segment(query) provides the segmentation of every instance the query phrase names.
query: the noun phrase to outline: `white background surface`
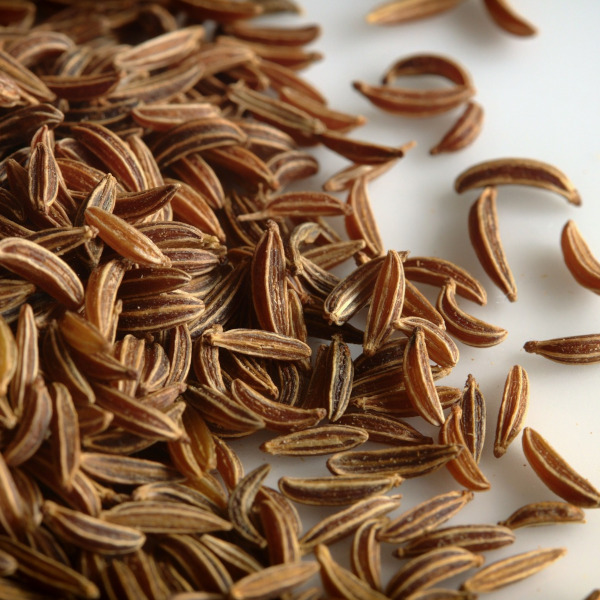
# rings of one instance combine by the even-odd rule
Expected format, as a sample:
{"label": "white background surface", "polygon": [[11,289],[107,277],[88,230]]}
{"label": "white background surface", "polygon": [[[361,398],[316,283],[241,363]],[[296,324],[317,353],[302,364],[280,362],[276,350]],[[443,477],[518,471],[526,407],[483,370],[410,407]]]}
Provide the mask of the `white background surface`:
{"label": "white background surface", "polygon": [[[398,165],[370,187],[371,199],[387,249],[410,250],[412,255],[436,255],[457,262],[481,280],[488,293],[488,306],[482,307],[463,301],[461,305],[481,318],[509,329],[509,336],[500,346],[477,350],[460,344],[461,359],[444,384],[462,387],[469,373],[474,374],[487,401],[488,417],[487,443],[481,465],[493,488],[481,494],[449,523],[496,523],[525,503],[556,498],[526,464],[519,437],[500,461],[491,455],[497,414],[506,375],[513,364],[523,365],[530,377],[531,401],[526,423],[541,433],[581,474],[600,487],[600,365],[562,366],[521,350],[526,340],[600,332],[600,297],[576,284],[564,265],[559,243],[561,229],[568,219],[574,219],[596,256],[600,258],[600,47],[600,1],[512,0],[516,10],[539,28],[538,36],[520,39],[500,30],[488,17],[481,2],[471,0],[446,13],[426,20],[388,28],[368,26],[363,16],[378,2],[363,0],[303,0],[304,16],[268,19],[282,24],[320,23],[324,32],[311,48],[322,52],[325,59],[303,72],[324,94],[333,108],[366,116],[368,124],[350,134],[354,137],[396,146],[415,139],[418,144]],[[482,136],[470,147],[452,155],[429,156],[428,151],[444,134],[462,110],[430,119],[411,120],[381,112],[351,87],[353,79],[377,84],[384,70],[400,57],[422,52],[442,53],[460,62],[471,73],[486,115]],[[470,245],[467,229],[467,211],[478,193],[454,194],[453,183],[459,172],[481,160],[507,156],[522,156],[546,161],[564,170],[581,193],[583,204],[579,208],[568,204],[563,198],[542,190],[508,187],[499,190],[498,207],[502,241],[517,283],[519,300],[511,304],[484,274]],[[486,564],[509,555],[541,547],[567,547],[567,555],[541,574],[488,596],[496,600],[512,598],[583,599],[593,588],[600,588],[600,510],[588,510],[587,523],[518,530],[516,544],[487,554]],[[241,454],[248,470],[265,462],[272,462],[271,486],[284,474],[327,475],[324,456],[312,460],[274,459],[258,452],[255,437],[232,444]],[[444,470],[424,478],[405,482],[396,491],[404,495],[400,512],[431,495],[459,488]],[[315,188],[348,163],[325,149],[316,150],[322,165],[320,174],[309,183]],[[307,510],[303,512],[306,528],[330,511]],[[384,544],[383,553],[389,574],[400,564],[388,557],[394,546]],[[333,547],[341,562],[347,561],[349,540]],[[455,587],[464,579],[463,575],[448,582]]]}

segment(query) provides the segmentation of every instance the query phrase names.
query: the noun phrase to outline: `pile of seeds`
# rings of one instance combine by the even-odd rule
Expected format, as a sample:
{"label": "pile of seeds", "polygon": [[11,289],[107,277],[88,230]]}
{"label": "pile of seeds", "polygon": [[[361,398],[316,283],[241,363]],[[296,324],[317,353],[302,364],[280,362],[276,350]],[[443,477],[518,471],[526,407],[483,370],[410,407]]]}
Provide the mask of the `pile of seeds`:
{"label": "pile of seeds", "polygon": [[[172,600],[294,598],[399,599],[472,598],[539,572],[564,554],[563,548],[535,549],[483,566],[483,552],[513,543],[517,528],[545,523],[583,522],[583,508],[600,507],[600,493],[562,458],[537,431],[524,427],[529,395],[528,374],[518,364],[508,373],[494,440],[494,454],[501,457],[522,430],[526,458],[548,488],[563,499],[526,505],[499,524],[440,527],[490,483],[478,467],[485,437],[486,403],[472,375],[462,390],[437,384],[459,361],[457,340],[481,348],[502,342],[507,331],[467,314],[456,297],[486,304],[486,291],[472,275],[448,260],[384,248],[370,206],[368,183],[394,165],[413,144],[390,148],[346,135],[365,119],[335,111],[297,71],[321,57],[303,48],[319,35],[319,27],[253,26],[248,20],[263,13],[295,9],[288,1],[185,0],[35,3],[0,0],[0,186],[0,598],[91,598]],[[457,191],[486,186],[468,224],[474,245],[487,272],[509,297],[516,295],[500,241],[494,203],[496,185],[509,182],[535,185],[578,198],[568,178],[554,167],[532,160],[505,159],[476,166],[457,179]],[[330,477],[281,477],[278,490],[265,485],[268,463],[247,473],[230,441],[265,430],[273,434],[259,448],[272,455],[326,456]],[[440,494],[391,518],[386,516],[400,507],[400,496],[389,492],[406,480],[446,467],[457,482],[456,491]],[[527,343],[526,349],[566,362],[598,361],[597,335]],[[578,281],[597,291],[599,268],[572,223],[562,236],[566,261]],[[353,163],[327,180],[322,191],[293,191],[319,167],[309,147],[321,143]],[[334,512],[304,532],[295,504],[338,507]],[[401,565],[388,582],[381,575],[380,555],[383,544],[393,544]],[[416,61],[447,73],[462,70],[448,59],[426,56]],[[331,555],[329,545],[351,539],[347,567]],[[465,573],[460,591],[434,589],[442,580]],[[417,286],[422,283],[440,287],[435,307]],[[404,419],[440,428],[435,440]],[[441,99],[438,93],[419,97],[421,110]],[[473,117],[468,122],[471,142],[481,122]],[[337,266],[355,264],[347,276],[335,275]],[[343,233],[325,218],[342,217]]]}

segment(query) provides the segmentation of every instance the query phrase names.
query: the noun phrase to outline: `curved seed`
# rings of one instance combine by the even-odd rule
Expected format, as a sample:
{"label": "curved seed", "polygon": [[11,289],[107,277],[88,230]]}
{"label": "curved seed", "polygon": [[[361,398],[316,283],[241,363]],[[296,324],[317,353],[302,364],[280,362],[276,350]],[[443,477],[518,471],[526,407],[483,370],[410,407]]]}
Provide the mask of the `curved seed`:
{"label": "curved seed", "polygon": [[486,187],[482,193],[472,206],[469,215],[468,225],[471,242],[480,263],[490,278],[506,295],[511,302],[517,301],[517,290],[515,281],[505,255],[500,237],[496,204],[497,190],[492,187]]}
{"label": "curved seed", "polygon": [[567,502],[553,501],[544,501],[527,504],[514,511],[507,519],[498,523],[498,524],[514,530],[522,527],[533,526],[540,526],[550,524],[577,523],[585,523],[585,513],[581,508]]}
{"label": "curved seed", "polygon": [[519,36],[531,36],[537,33],[536,28],[514,12],[512,8],[506,0],[484,0],[484,5],[488,13],[497,25],[509,33]]}
{"label": "curved seed", "polygon": [[577,506],[595,508],[600,506],[600,492],[570,466],[542,436],[531,428],[524,428],[522,439],[524,453],[531,467],[547,487],[556,494],[568,502]]}
{"label": "curved seed", "polygon": [[65,261],[40,245],[22,238],[14,237],[10,237],[0,240],[0,266],[5,268],[15,273],[39,287],[68,308],[75,310],[80,307],[84,299],[84,293],[83,286],[78,276]]}
{"label": "curved seed", "polygon": [[592,254],[588,245],[582,236],[577,226],[574,221],[569,220],[565,225],[562,231],[561,238],[561,247],[565,264],[573,276],[579,284],[591,290],[595,293],[600,294],[600,263]]}
{"label": "curved seed", "polygon": [[577,205],[581,205],[581,199],[577,191],[567,176],[554,166],[534,159],[522,158],[503,158],[481,162],[466,170],[455,179],[455,189],[459,194],[474,188],[508,184],[512,185],[527,185],[545,189],[564,196],[568,202]]}
{"label": "curved seed", "polygon": [[456,481],[468,489],[475,491],[487,491],[490,487],[490,483],[479,468],[473,456],[467,448],[461,427],[461,421],[462,411],[459,405],[454,405],[451,410],[450,414],[440,429],[439,436],[439,440],[440,444],[455,444],[463,446],[464,450],[454,459],[448,462],[446,466]]}
{"label": "curved seed", "polygon": [[470,101],[467,105],[464,111],[453,125],[436,145],[430,149],[430,154],[433,155],[444,153],[456,152],[472,144],[480,134],[483,125],[484,115],[484,110],[476,101]]}
{"label": "curved seed", "polygon": [[294,456],[310,456],[328,454],[350,449],[365,443],[368,438],[368,433],[361,429],[345,425],[324,425],[282,435],[263,443],[260,447],[262,451],[277,455]]}
{"label": "curved seed", "polygon": [[369,12],[366,18],[368,23],[378,25],[391,25],[423,19],[450,10],[459,4],[464,0],[392,0],[378,6]]}
{"label": "curved seed", "polygon": [[510,371],[506,380],[501,404],[498,417],[494,447],[494,455],[497,459],[504,455],[508,447],[522,429],[529,405],[529,383],[526,371],[520,365],[515,365]]}
{"label": "curved seed", "polygon": [[505,329],[485,322],[461,310],[458,306],[455,299],[456,285],[455,281],[448,281],[442,289],[438,298],[437,306],[438,310],[445,320],[448,331],[465,344],[477,347],[488,347],[501,343],[509,333]]}

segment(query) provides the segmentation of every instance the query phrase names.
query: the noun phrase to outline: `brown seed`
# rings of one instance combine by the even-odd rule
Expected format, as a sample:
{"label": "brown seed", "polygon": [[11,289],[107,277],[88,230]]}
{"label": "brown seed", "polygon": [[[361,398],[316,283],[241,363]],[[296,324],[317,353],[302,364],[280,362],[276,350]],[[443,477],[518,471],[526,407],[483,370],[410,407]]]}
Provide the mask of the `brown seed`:
{"label": "brown seed", "polygon": [[462,2],[461,0],[392,0],[378,6],[374,9],[370,11],[366,18],[368,23],[378,25],[391,25],[423,19],[444,12],[453,8]]}
{"label": "brown seed", "polygon": [[449,546],[457,546],[475,553],[479,553],[499,548],[514,542],[516,537],[508,527],[499,525],[483,525],[458,525],[430,531],[412,539],[394,552],[395,556],[402,558],[419,555],[434,549]]}
{"label": "brown seed", "polygon": [[378,518],[398,508],[400,504],[400,496],[389,496],[381,495],[361,500],[354,503],[350,506],[324,518],[303,535],[299,540],[302,550],[306,552],[313,550],[318,544],[331,544],[351,534],[364,522],[372,518]]}
{"label": "brown seed", "polygon": [[330,471],[337,475],[390,475],[397,474],[405,478],[417,477],[435,471],[460,454],[462,447],[454,444],[446,445],[429,444],[425,445],[394,447],[390,449],[339,452],[328,459],[327,466]]}
{"label": "brown seed", "polygon": [[507,262],[500,237],[496,207],[497,190],[492,187],[486,187],[472,206],[469,215],[469,233],[471,242],[481,264],[486,272],[492,280],[506,295],[510,301],[514,302],[517,298],[517,290],[513,275]]}
{"label": "brown seed", "polygon": [[483,124],[484,114],[483,108],[476,101],[470,101],[467,105],[464,111],[453,125],[436,145],[430,149],[430,155],[436,155],[442,153],[455,152],[464,148],[472,144],[479,135]]}
{"label": "brown seed", "polygon": [[441,287],[450,279],[456,281],[456,293],[461,296],[482,305],[486,305],[487,297],[485,290],[477,280],[462,268],[452,262],[436,257],[408,257],[404,262],[404,269],[407,279]]}
{"label": "brown seed", "polygon": [[377,532],[383,524],[381,519],[376,518],[364,521],[362,525],[357,529],[353,538],[350,558],[352,571],[362,580],[369,584],[372,588],[378,591],[382,591],[381,574],[381,546],[376,536]]}
{"label": "brown seed", "polygon": [[450,414],[440,429],[439,436],[439,440],[440,444],[455,444],[463,446],[464,450],[454,459],[448,462],[446,466],[456,481],[468,489],[475,491],[487,491],[490,487],[490,483],[479,468],[473,456],[467,448],[461,426],[462,409],[458,405],[454,405],[451,409]]}
{"label": "brown seed", "polygon": [[513,185],[527,185],[542,188],[564,196],[568,202],[577,205],[581,205],[581,198],[571,182],[564,173],[551,165],[534,159],[520,158],[504,158],[479,163],[461,173],[455,181],[455,189],[459,194],[474,188],[508,184]]}
{"label": "brown seed", "polygon": [[581,508],[567,502],[553,501],[544,501],[527,504],[517,509],[506,519],[498,523],[513,530],[523,527],[534,526],[539,526],[551,524],[578,523],[585,523],[585,513]]}
{"label": "brown seed", "polygon": [[364,176],[354,180],[348,192],[347,203],[352,209],[350,213],[345,218],[345,225],[349,238],[355,240],[363,240],[366,244],[365,253],[371,258],[376,258],[384,253],[384,247],[371,205],[367,187],[368,178]]}
{"label": "brown seed", "polygon": [[461,585],[461,589],[476,594],[493,591],[531,576],[545,568],[563,556],[567,552],[563,547],[554,549],[541,549],[523,553],[495,562],[480,570]]}
{"label": "brown seed", "polygon": [[329,454],[353,448],[366,442],[368,438],[368,433],[358,428],[344,425],[324,425],[309,428],[279,436],[263,443],[259,448],[263,451],[272,454],[290,456],[309,456]]}
{"label": "brown seed", "polygon": [[236,582],[229,591],[229,595],[232,600],[269,600],[291,591],[311,578],[320,569],[315,561],[297,561],[292,563],[270,566],[260,571],[246,576]]}
{"label": "brown seed", "polygon": [[430,586],[440,581],[456,575],[471,568],[480,566],[484,562],[484,558],[459,547],[449,546],[431,550],[422,555],[413,558],[397,571],[386,587],[386,595],[393,600],[408,597],[416,591]]}
{"label": "brown seed", "polygon": [[509,333],[505,329],[485,322],[465,312],[458,307],[455,297],[456,289],[456,284],[454,280],[448,280],[438,295],[437,309],[444,318],[448,331],[464,343],[476,347],[488,347],[501,343]]}
{"label": "brown seed", "polygon": [[600,506],[600,492],[593,487],[590,483],[576,472],[550,445],[539,433],[528,427],[523,430],[522,442],[525,455],[531,467],[549,489],[568,502],[577,506],[594,508]]}
{"label": "brown seed", "polygon": [[506,0],[484,0],[484,5],[488,13],[492,18],[496,24],[504,30],[514,35],[521,36],[531,36],[537,33],[536,28],[515,13],[512,8]]}
{"label": "brown seed", "polygon": [[476,462],[479,463],[483,449],[486,430],[486,407],[485,400],[474,377],[469,374],[460,402],[460,406],[462,410],[461,426],[466,446],[471,453]]}
{"label": "brown seed", "polygon": [[402,482],[402,478],[396,475],[386,476],[373,476],[364,475],[360,476],[344,476],[313,478],[304,478],[284,477],[280,478],[278,484],[281,491],[288,498],[300,503],[319,506],[329,506],[348,505],[369,497],[385,493]]}
{"label": "brown seed", "polygon": [[391,445],[420,445],[434,442],[431,437],[426,436],[418,431],[406,422],[392,416],[387,416],[370,413],[346,413],[337,422],[341,424],[359,427],[368,432],[370,442],[374,442],[383,443]]}
{"label": "brown seed", "polygon": [[494,447],[494,455],[498,458],[504,455],[508,447],[522,429],[528,408],[529,400],[529,385],[527,373],[521,366],[515,365],[510,371],[506,381],[498,417]]}
{"label": "brown seed", "polygon": [[0,265],[19,275],[34,284],[71,309],[78,309],[83,302],[84,294],[82,283],[77,275],[67,263],[57,256],[36,243],[20,238],[9,237],[0,240]]}
{"label": "brown seed", "polygon": [[590,334],[586,335],[581,335],[537,341],[529,341],[525,343],[524,348],[527,352],[538,354],[550,360],[565,364],[588,364],[595,363],[600,361],[600,334]]}
{"label": "brown seed", "polygon": [[600,293],[600,264],[592,254],[588,245],[583,238],[577,226],[573,220],[569,220],[565,225],[562,231],[561,238],[561,246],[565,263],[570,272],[579,284],[591,290],[596,293]]}
{"label": "brown seed", "polygon": [[403,371],[403,379],[410,402],[419,415],[433,425],[441,425],[444,421],[443,411],[434,382],[425,341],[425,335],[421,327],[417,326],[409,340],[404,354]]}

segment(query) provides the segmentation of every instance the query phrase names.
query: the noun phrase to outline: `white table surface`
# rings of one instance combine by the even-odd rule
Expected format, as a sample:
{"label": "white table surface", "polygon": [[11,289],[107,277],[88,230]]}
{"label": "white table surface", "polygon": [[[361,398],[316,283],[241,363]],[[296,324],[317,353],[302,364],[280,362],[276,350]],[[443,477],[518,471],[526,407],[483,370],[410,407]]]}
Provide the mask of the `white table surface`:
{"label": "white table surface", "polygon": [[[517,38],[497,28],[488,17],[481,2],[469,0],[451,11],[423,21],[391,27],[369,26],[363,17],[378,2],[369,0],[302,0],[305,15],[271,18],[268,22],[322,24],[322,36],[310,47],[323,53],[325,58],[304,71],[304,76],[324,93],[333,109],[365,115],[369,123],[351,133],[354,137],[396,146],[415,139],[417,144],[397,166],[370,187],[372,202],[386,247],[410,251],[412,255],[437,255],[459,263],[482,281],[489,295],[485,308],[463,300],[461,305],[484,320],[506,327],[510,334],[501,345],[479,350],[460,344],[461,360],[444,383],[462,387],[469,372],[475,376],[486,399],[488,412],[487,442],[481,465],[493,488],[481,494],[450,523],[496,523],[525,503],[556,498],[537,478],[525,460],[519,437],[501,460],[493,458],[492,449],[497,413],[506,376],[511,365],[521,364],[530,376],[531,401],[526,423],[541,433],[580,473],[600,488],[600,365],[564,366],[527,353],[521,348],[526,340],[600,332],[600,297],[578,285],[564,266],[559,242],[561,229],[568,219],[574,219],[596,256],[600,258],[600,11],[599,0],[565,2],[542,0],[513,0],[513,7],[540,30],[534,38]],[[442,137],[461,110],[431,119],[409,119],[381,112],[351,87],[353,79],[377,84],[384,70],[398,58],[421,52],[445,54],[463,64],[471,74],[486,115],[482,133],[472,146],[456,153],[430,157],[427,151]],[[453,180],[464,169],[482,160],[510,156],[534,158],[556,165],[569,176],[583,197],[579,208],[550,192],[513,186],[499,189],[498,210],[503,244],[518,287],[519,301],[511,304],[484,273],[470,245],[467,229],[467,213],[478,192],[455,194]],[[600,510],[588,510],[585,524],[520,529],[514,545],[487,553],[486,564],[515,553],[543,547],[566,547],[567,555],[540,575],[487,596],[495,600],[522,598],[552,600],[582,599],[600,584]],[[248,469],[268,461],[274,465],[268,481],[273,486],[282,474],[327,475],[324,457],[307,460],[268,457],[257,450],[257,438],[234,442]],[[404,495],[400,511],[433,494],[459,488],[445,470],[418,480],[405,481],[396,491]],[[314,189],[347,162],[325,149],[317,149],[322,171],[309,182]],[[302,513],[307,527],[331,510],[307,510]],[[384,545],[383,552],[388,575],[399,564],[389,556],[394,546]],[[337,543],[333,549],[341,562],[347,561],[349,541]],[[456,586],[465,577],[456,577],[448,583]]]}

